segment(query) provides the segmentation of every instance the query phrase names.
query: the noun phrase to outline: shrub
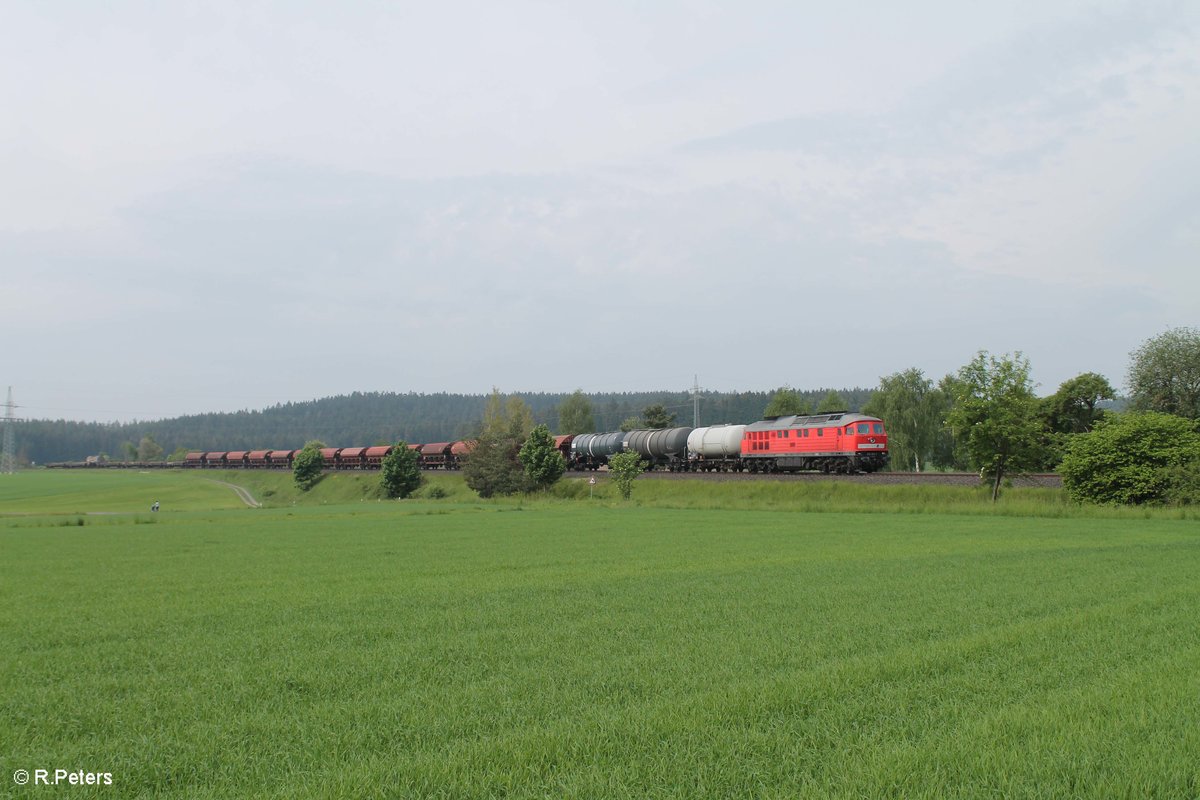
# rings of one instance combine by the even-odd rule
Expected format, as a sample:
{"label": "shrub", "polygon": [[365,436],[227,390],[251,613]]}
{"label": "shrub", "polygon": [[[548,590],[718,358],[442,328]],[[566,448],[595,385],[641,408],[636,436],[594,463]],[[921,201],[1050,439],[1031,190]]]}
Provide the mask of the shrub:
{"label": "shrub", "polygon": [[308,491],[322,478],[324,466],[321,451],[325,446],[322,442],[313,440],[306,443],[303,449],[295,457],[293,461],[293,476],[296,486],[302,491]]}
{"label": "shrub", "polygon": [[626,452],[610,457],[608,465],[611,477],[623,499],[628,500],[631,496],[633,481],[642,474],[646,466],[637,453],[631,452]]}
{"label": "shrub", "polygon": [[1189,505],[1200,505],[1200,457],[1186,463],[1173,466],[1166,469],[1166,476],[1167,485],[1164,494],[1164,498],[1167,503],[1178,506]]}
{"label": "shrub", "polygon": [[478,493],[481,498],[510,495],[528,491],[531,487],[518,457],[521,441],[507,436],[485,434],[478,441],[463,469],[464,480],[467,486]]}
{"label": "shrub", "polygon": [[526,476],[534,487],[541,489],[547,488],[559,480],[565,471],[565,461],[557,448],[547,426],[543,424],[535,427],[520,449],[518,455]]}
{"label": "shrub", "polygon": [[407,498],[420,487],[422,480],[417,452],[411,449],[405,441],[399,441],[384,458],[381,465],[381,488],[387,498]]}
{"label": "shrub", "polygon": [[1101,422],[1092,432],[1074,437],[1067,447],[1060,469],[1066,491],[1072,499],[1081,502],[1129,504],[1180,502],[1197,494],[1197,466],[1200,462],[1200,435],[1191,421],[1172,415],[1156,412],[1115,414]]}

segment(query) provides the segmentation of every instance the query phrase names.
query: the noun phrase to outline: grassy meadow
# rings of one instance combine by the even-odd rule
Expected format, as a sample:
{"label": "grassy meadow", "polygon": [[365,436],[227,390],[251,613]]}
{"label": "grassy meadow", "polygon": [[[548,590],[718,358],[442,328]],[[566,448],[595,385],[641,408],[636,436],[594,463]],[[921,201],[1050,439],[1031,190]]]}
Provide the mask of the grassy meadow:
{"label": "grassy meadow", "polygon": [[[451,798],[1200,797],[1200,525],[1180,511],[1079,510],[1048,489],[1013,491],[994,509],[981,491],[819,484],[702,484],[640,480],[632,504],[613,499],[606,484],[568,483],[546,497],[480,502],[453,476],[440,476],[413,501],[380,502],[368,477],[332,475],[301,498],[281,475],[100,472],[0,475],[0,631],[0,792],[20,797],[411,797]],[[59,769],[112,773],[112,787],[15,786],[14,770]],[[265,506],[255,510],[210,477],[243,483]]]}

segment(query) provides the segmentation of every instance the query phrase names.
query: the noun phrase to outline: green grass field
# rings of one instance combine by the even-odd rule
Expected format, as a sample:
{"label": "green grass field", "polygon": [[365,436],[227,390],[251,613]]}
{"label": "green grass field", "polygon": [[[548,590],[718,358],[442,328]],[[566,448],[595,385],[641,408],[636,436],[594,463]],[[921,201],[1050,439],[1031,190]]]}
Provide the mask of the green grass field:
{"label": "green grass field", "polygon": [[[367,484],[337,476],[300,501],[282,481],[258,475],[255,493],[273,508],[248,509],[226,488],[195,475],[106,473],[0,475],[1,616],[0,787],[16,796],[586,798],[707,797],[1198,797],[1200,791],[1200,525],[1173,513],[1076,512],[1052,496],[1018,493],[992,512],[983,497],[913,499],[883,491],[878,512],[866,493],[824,488],[710,489],[640,481],[631,505],[570,485],[543,499],[475,502],[457,478],[441,478],[444,499],[378,503]],[[112,773],[112,787],[16,787],[11,777],[20,768]]]}

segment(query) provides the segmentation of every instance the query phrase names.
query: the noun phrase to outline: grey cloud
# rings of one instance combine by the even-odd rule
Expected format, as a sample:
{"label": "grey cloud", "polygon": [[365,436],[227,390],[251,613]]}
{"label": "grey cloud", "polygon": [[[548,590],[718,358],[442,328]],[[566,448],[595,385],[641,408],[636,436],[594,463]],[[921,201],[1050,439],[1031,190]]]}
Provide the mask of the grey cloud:
{"label": "grey cloud", "polygon": [[[1179,3],[1135,3],[1108,13],[1089,13],[1056,25],[1029,29],[1011,39],[971,53],[889,112],[869,114],[816,114],[769,121],[686,142],[678,148],[683,153],[768,150],[810,151],[837,158],[863,160],[885,155],[926,156],[962,148],[976,129],[991,119],[1025,119],[1068,126],[1103,104],[1128,101],[1128,90],[1121,75],[1105,75],[1092,80],[1088,71],[1137,53],[1155,53],[1164,42],[1192,28],[1198,15]],[[1032,148],[1018,148],[1017,159],[1003,165],[1036,164],[1040,154],[1054,151],[1067,128],[1043,130],[1042,141]]]}

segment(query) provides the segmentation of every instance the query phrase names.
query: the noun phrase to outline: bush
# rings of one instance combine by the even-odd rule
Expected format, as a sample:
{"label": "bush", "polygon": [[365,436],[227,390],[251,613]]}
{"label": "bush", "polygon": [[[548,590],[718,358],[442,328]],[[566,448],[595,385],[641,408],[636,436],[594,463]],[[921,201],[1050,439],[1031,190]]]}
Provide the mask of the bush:
{"label": "bush", "polygon": [[1167,503],[1178,506],[1189,505],[1200,505],[1200,457],[1186,463],[1167,468],[1165,476],[1167,484],[1164,494],[1164,498]]}
{"label": "bush", "polygon": [[324,466],[321,451],[325,446],[322,442],[314,440],[306,443],[303,449],[295,457],[293,461],[293,476],[296,486],[302,491],[308,491],[319,482],[323,475]]}
{"label": "bush", "polygon": [[623,499],[628,500],[631,496],[633,481],[643,473],[646,464],[636,452],[625,452],[609,458],[608,464],[611,477]]}
{"label": "bush", "polygon": [[1075,436],[1069,444],[1059,470],[1069,497],[1079,502],[1130,504],[1174,502],[1195,502],[1200,460],[1200,435],[1191,421],[1172,415],[1154,412],[1111,415],[1090,433]]}
{"label": "bush", "polygon": [[541,489],[547,488],[559,480],[565,471],[565,462],[561,454],[555,446],[554,439],[550,434],[547,426],[543,424],[535,427],[520,449],[518,456],[526,476],[534,487]]}
{"label": "bush", "polygon": [[381,488],[386,497],[393,499],[408,497],[421,486],[422,480],[417,452],[409,448],[406,442],[400,440],[384,458],[381,465]]}
{"label": "bush", "polygon": [[521,442],[509,436],[484,434],[478,441],[463,469],[465,484],[483,498],[511,495],[528,491],[531,485],[518,458]]}

